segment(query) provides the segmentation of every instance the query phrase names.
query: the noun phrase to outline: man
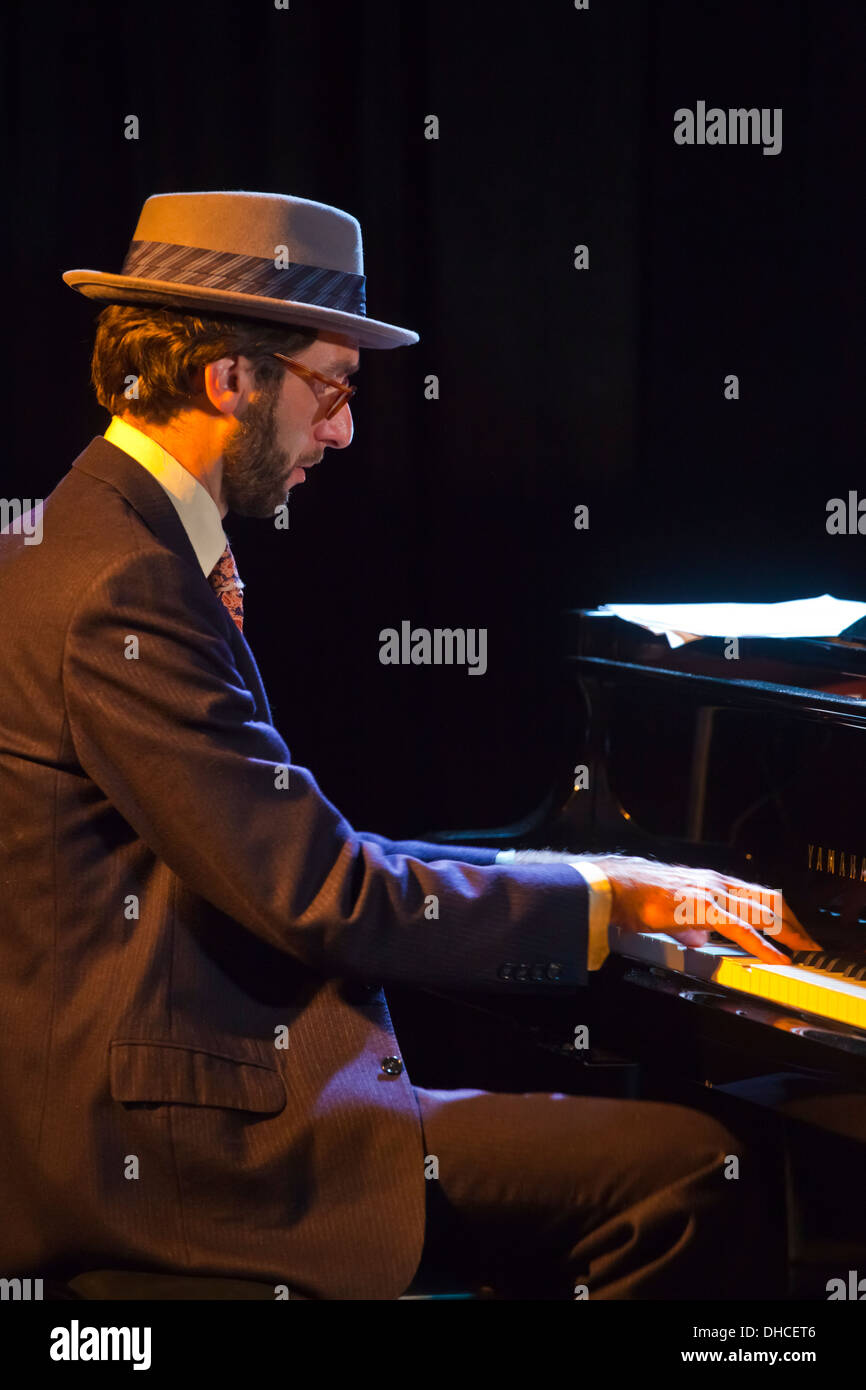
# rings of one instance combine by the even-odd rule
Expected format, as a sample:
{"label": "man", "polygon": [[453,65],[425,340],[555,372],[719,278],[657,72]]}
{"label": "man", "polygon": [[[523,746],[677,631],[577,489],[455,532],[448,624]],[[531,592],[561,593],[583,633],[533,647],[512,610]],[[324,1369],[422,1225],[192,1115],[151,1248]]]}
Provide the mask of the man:
{"label": "man", "polygon": [[[529,960],[564,991],[604,958],[609,914],[626,930],[670,929],[677,890],[703,896],[730,886],[711,874],[629,860],[520,856],[503,865],[492,850],[449,850],[357,833],[289,757],[243,634],[242,586],[221,522],[227,511],[268,518],[329,448],[346,448],[352,437],[349,382],[361,349],[413,343],[418,335],[366,317],[360,227],[347,213],[302,199],[243,192],[156,195],[146,201],[121,274],[67,271],[66,283],[109,305],[101,314],[91,370],[99,399],[114,416],[45,501],[40,544],[19,525],[0,540],[0,767],[3,1023],[0,1076],[7,1217],[1,1237],[3,1273],[70,1275],[87,1269],[124,1268],[271,1280],[299,1298],[395,1298],[410,1285],[421,1258],[462,1255],[473,1277],[494,1277],[505,1293],[549,1286],[549,1296],[660,1297],[689,1292],[736,1295],[741,1259],[723,1240],[747,1210],[744,1186],[723,1177],[736,1140],[712,1120],[676,1107],[571,1098],[415,1091],[404,1069],[381,987],[391,982],[527,991],[500,973],[504,960]],[[766,960],[786,959],[733,908],[720,927]],[[788,913],[774,927],[787,945],[811,944]],[[437,1159],[439,1178],[425,1177],[428,1156]]]}

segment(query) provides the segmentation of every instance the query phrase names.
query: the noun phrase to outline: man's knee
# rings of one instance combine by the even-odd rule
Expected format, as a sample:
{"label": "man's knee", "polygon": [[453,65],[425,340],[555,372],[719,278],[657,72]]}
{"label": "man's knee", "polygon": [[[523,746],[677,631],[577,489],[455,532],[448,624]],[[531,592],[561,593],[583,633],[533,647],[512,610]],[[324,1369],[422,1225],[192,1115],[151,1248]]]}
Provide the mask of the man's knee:
{"label": "man's knee", "polygon": [[738,1179],[748,1159],[743,1143],[717,1119],[701,1111],[666,1102],[635,1102],[633,1144],[630,1149],[632,1163],[645,1182],[653,1186],[667,1186],[684,1179]]}
{"label": "man's knee", "polygon": [[723,1123],[705,1112],[682,1105],[665,1103],[659,1105],[659,1109],[665,1112],[669,1139],[674,1138],[680,1142],[683,1149],[698,1159],[704,1157],[709,1163],[720,1157],[737,1156],[743,1152],[743,1144]]}

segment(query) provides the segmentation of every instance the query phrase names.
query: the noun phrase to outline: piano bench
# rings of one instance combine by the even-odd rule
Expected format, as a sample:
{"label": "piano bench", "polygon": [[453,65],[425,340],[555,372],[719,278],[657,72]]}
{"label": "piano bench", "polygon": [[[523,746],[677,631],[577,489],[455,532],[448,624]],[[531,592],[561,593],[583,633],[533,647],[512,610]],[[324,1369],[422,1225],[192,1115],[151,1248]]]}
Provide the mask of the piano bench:
{"label": "piano bench", "polygon": [[[44,1279],[44,1296],[47,1301],[81,1300],[110,1301],[127,1300],[164,1301],[187,1300],[209,1301],[214,1300],[275,1300],[274,1284],[229,1278],[120,1270],[99,1270],[79,1274],[65,1283],[48,1278]],[[492,1297],[492,1291],[486,1288],[478,1290],[455,1289],[446,1291],[440,1287],[426,1292],[422,1280],[418,1286],[412,1284],[400,1300],[475,1299]]]}

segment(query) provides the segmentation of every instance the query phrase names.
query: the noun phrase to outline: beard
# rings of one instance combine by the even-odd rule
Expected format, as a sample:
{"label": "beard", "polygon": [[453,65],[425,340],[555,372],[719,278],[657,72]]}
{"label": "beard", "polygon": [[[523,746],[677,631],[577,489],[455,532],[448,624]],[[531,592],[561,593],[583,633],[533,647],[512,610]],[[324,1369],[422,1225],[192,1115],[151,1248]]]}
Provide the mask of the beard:
{"label": "beard", "polygon": [[289,490],[286,485],[286,475],[292,462],[290,453],[278,447],[275,414],[283,380],[279,378],[261,385],[255,397],[248,400],[243,415],[237,415],[238,429],[224,445],[222,454],[223,472],[223,495],[229,510],[239,515],[254,517],[272,517],[277,506],[286,501]]}

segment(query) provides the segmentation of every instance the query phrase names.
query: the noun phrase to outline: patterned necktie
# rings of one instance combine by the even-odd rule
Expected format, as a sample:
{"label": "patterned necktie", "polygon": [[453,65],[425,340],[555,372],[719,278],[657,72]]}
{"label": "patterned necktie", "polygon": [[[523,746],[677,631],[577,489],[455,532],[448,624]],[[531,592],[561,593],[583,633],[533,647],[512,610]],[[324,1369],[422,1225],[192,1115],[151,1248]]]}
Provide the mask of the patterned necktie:
{"label": "patterned necktie", "polygon": [[208,577],[211,585],[240,631],[243,632],[243,602],[242,591],[245,586],[240,579],[236,564],[228,541],[222,555]]}

